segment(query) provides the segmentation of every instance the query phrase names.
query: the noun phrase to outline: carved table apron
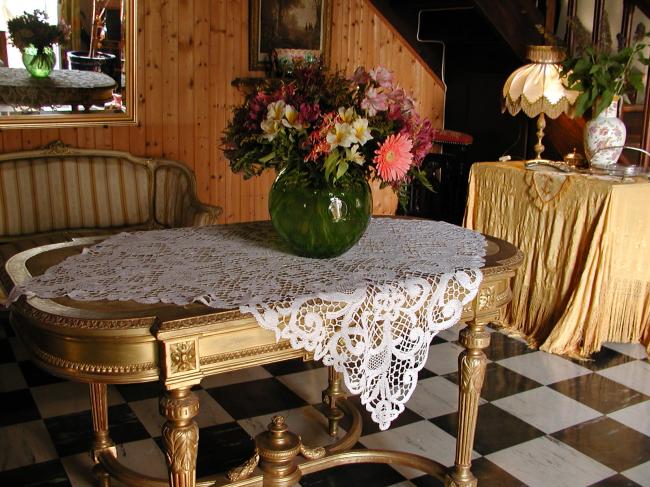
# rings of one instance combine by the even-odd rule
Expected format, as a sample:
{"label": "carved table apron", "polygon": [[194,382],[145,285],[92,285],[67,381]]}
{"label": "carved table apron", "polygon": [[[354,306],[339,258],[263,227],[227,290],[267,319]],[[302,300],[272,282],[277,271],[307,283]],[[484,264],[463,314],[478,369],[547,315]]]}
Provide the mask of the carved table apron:
{"label": "carved table apron", "polygon": [[[199,409],[198,398],[189,390],[205,377],[219,373],[301,357],[306,361],[311,358],[309,353],[293,349],[287,340],[276,342],[274,333],[261,328],[252,316],[231,310],[216,310],[200,304],[182,306],[125,302],[84,302],[66,298],[48,299],[23,297],[11,306],[11,322],[37,364],[54,375],[90,384],[94,440],[91,450],[99,485],[109,486],[111,476],[131,485],[188,487],[198,485],[222,485],[229,482],[225,477],[197,483],[195,479],[198,427],[193,420]],[[255,458],[229,474],[233,486],[262,486],[262,475],[251,476],[259,459],[265,485],[286,486],[295,484],[302,475],[345,463],[401,463],[445,479],[446,485],[476,485],[476,479],[471,472],[471,459],[479,398],[486,364],[484,349],[490,342],[484,326],[490,322],[500,322],[511,299],[510,279],[522,261],[522,253],[506,242],[488,237],[484,278],[477,298],[464,309],[461,321],[469,325],[461,331],[460,342],[466,348],[459,357],[459,420],[455,464],[446,474],[441,464],[417,455],[375,450],[349,451],[360,435],[360,417],[343,398],[340,375],[330,368],[328,388],[324,392],[324,401],[328,406],[330,434],[335,435],[342,408],[353,416],[353,426],[345,437],[323,449],[311,449],[301,445],[299,437],[288,432],[281,418],[275,418],[268,432],[258,436]],[[117,462],[115,445],[109,436],[106,385],[147,382],[160,381],[167,391],[160,403],[160,411],[167,419],[163,431],[169,474],[168,480],[145,477],[123,467]],[[8,289],[45,270],[102,238],[84,238],[69,242],[39,247],[17,254],[7,262],[2,277]],[[298,465],[295,458],[299,453],[308,460]]]}

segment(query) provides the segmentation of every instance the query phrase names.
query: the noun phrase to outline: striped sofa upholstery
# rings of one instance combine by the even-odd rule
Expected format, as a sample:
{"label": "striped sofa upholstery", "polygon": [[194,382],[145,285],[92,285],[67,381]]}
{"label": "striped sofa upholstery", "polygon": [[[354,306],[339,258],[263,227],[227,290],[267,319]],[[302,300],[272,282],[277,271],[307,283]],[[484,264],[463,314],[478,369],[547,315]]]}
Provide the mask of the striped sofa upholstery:
{"label": "striped sofa upholstery", "polygon": [[64,241],[83,235],[101,234],[127,230],[215,224],[222,209],[200,203],[197,198],[194,174],[183,164],[168,160],[139,158],[119,151],[77,149],[56,142],[40,150],[0,154],[0,264],[17,252],[39,245]]}
{"label": "striped sofa upholstery", "polygon": [[194,174],[185,166],[175,161],[139,158],[123,152],[103,150],[75,149],[56,142],[43,150],[20,152],[0,155],[0,242],[42,233],[76,229],[94,229],[155,228],[185,226],[217,223],[220,208],[201,204],[196,197]]}

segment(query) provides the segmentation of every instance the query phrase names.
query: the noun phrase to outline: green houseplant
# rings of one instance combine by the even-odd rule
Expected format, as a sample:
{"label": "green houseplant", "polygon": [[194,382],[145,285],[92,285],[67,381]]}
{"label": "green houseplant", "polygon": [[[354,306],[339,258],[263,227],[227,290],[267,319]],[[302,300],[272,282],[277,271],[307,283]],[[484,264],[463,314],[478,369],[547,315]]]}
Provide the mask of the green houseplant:
{"label": "green houseplant", "polygon": [[432,128],[429,120],[420,118],[415,110],[413,99],[394,83],[392,72],[380,67],[368,71],[359,67],[351,78],[346,78],[340,73],[330,73],[318,62],[295,61],[289,79],[267,79],[259,90],[249,94],[242,105],[234,109],[233,117],[226,129],[224,139],[224,151],[232,169],[248,178],[270,168],[278,173],[269,198],[269,210],[273,224],[279,234],[297,254],[313,257],[332,257],[345,252],[360,238],[369,222],[372,201],[367,179],[375,179],[401,193],[411,179],[416,178],[429,185],[419,167],[432,146]]}
{"label": "green houseplant", "polygon": [[23,64],[33,77],[45,77],[49,75],[56,61],[52,45],[64,42],[67,38],[69,32],[66,24],[53,25],[49,24],[47,14],[40,10],[34,10],[33,13],[25,12],[21,15],[8,20],[9,38],[13,45],[19,49],[23,56]]}
{"label": "green houseplant", "polygon": [[609,106],[616,97],[621,97],[630,89],[639,90],[643,88],[643,77],[641,72],[635,65],[636,61],[646,65],[650,64],[650,59],[644,55],[644,49],[649,45],[643,40],[650,35],[637,31],[633,44],[614,52],[608,47],[608,43],[598,46],[589,46],[564,61],[562,73],[568,80],[569,88],[580,91],[575,106],[575,112],[577,116],[582,116],[588,109],[592,109],[592,117],[598,116],[603,110]]}

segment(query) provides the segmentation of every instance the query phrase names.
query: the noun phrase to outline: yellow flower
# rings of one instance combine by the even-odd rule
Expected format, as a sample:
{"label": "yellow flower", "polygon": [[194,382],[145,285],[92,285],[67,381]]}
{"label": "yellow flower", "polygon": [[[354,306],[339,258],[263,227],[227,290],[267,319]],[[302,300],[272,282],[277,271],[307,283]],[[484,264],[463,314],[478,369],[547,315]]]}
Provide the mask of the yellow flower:
{"label": "yellow flower", "polygon": [[283,99],[275,102],[270,103],[267,108],[267,120],[272,120],[279,121],[283,118],[284,114],[284,110],[286,105]]}
{"label": "yellow flower", "polygon": [[350,147],[353,142],[353,138],[352,127],[347,123],[335,123],[335,131],[327,134],[326,140],[330,145],[330,149],[333,149],[338,146],[345,147]]}
{"label": "yellow flower", "polygon": [[282,119],[282,123],[285,127],[298,129],[298,130],[303,128],[302,124],[299,121],[299,113],[294,107],[290,105],[286,105],[284,109],[284,118]]}
{"label": "yellow flower", "polygon": [[263,137],[265,139],[271,141],[275,138],[281,126],[279,121],[268,118],[266,120],[262,121],[260,125],[265,134]]}
{"label": "yellow flower", "polygon": [[362,166],[365,162],[365,158],[363,154],[358,152],[359,145],[355,144],[350,148],[346,150],[346,158],[350,161]]}
{"label": "yellow flower", "polygon": [[354,118],[355,115],[354,110],[352,107],[350,107],[346,109],[343,107],[339,107],[338,109],[338,113],[340,120],[344,123],[350,124]]}
{"label": "yellow flower", "polygon": [[370,131],[368,127],[368,120],[364,118],[359,118],[352,123],[353,138],[353,142],[357,142],[361,145],[365,145],[365,143],[373,138]]}

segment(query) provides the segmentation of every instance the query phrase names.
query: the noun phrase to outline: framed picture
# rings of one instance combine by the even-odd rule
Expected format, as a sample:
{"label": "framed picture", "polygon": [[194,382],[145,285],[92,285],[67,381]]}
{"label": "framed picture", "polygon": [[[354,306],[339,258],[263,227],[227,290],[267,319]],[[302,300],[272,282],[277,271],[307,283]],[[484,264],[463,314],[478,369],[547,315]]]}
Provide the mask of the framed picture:
{"label": "framed picture", "polygon": [[329,58],[332,12],[332,0],[250,0],[249,63],[249,70],[264,70],[269,66],[270,56],[274,49],[288,49],[313,52],[320,55],[324,63],[328,64]]}

